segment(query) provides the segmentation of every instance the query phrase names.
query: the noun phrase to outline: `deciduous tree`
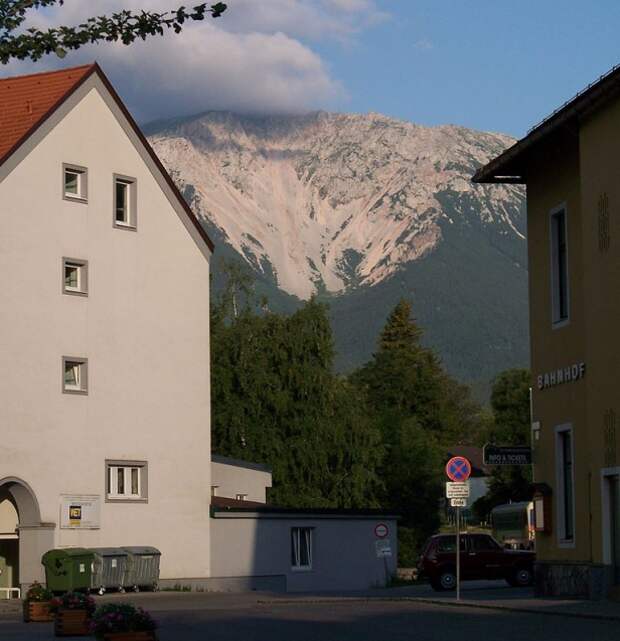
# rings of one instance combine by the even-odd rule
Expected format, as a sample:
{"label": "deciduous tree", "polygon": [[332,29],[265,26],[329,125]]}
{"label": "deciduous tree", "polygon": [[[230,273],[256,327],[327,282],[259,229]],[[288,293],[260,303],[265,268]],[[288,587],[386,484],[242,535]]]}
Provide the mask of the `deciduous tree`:
{"label": "deciduous tree", "polygon": [[207,15],[216,18],[222,15],[227,8],[225,3],[201,3],[188,10],[184,5],[166,12],[146,11],[133,12],[125,9],[107,16],[94,16],[75,26],[61,26],[44,29],[35,26],[27,27],[29,15],[38,10],[63,5],[65,0],[0,0],[0,62],[5,64],[14,59],[26,59],[37,60],[47,54],[54,53],[63,58],[69,50],[75,50],[89,43],[108,42],[121,42],[127,46],[137,39],[144,39],[156,35],[163,35],[165,31],[181,32],[187,22],[203,20]]}

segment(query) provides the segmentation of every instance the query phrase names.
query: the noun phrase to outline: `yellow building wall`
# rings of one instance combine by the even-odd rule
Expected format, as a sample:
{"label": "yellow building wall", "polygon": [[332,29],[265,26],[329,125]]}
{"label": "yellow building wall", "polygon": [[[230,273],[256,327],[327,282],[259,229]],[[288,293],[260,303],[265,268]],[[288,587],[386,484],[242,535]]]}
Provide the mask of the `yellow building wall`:
{"label": "yellow building wall", "polygon": [[620,217],[617,212],[620,201],[620,103],[616,101],[597,112],[580,127],[582,207],[585,213],[582,223],[584,277],[587,283],[584,293],[585,320],[588,339],[588,359],[589,371],[586,379],[589,450],[592,470],[592,545],[595,561],[604,561],[602,516],[607,508],[602,504],[601,469],[618,466],[618,447],[617,426],[620,409],[620,303]]}
{"label": "yellow building wall", "polygon": [[[528,230],[529,248],[531,357],[533,398],[533,420],[540,423],[539,441],[534,441],[535,482],[548,484],[552,489],[552,528],[549,534],[537,533],[537,553],[539,560],[591,561],[589,506],[590,502],[589,477],[591,470],[589,462],[589,442],[586,415],[587,378],[591,373],[587,370],[585,379],[539,390],[536,384],[536,376],[587,360],[584,325],[584,290],[581,235],[582,221],[579,143],[575,136],[563,135],[549,140],[537,149],[535,158],[528,166]],[[552,323],[551,278],[550,211],[562,204],[566,207],[569,281],[569,322],[555,329]],[[574,444],[574,475],[575,509],[574,535],[573,544],[561,544],[558,539],[558,491],[556,477],[556,426],[572,424]]]}

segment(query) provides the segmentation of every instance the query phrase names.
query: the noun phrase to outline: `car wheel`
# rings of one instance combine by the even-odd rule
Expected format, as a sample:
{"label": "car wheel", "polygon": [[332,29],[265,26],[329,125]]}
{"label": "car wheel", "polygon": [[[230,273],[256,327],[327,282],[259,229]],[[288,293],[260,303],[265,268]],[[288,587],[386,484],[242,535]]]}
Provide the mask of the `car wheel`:
{"label": "car wheel", "polygon": [[456,587],[456,576],[453,570],[445,570],[440,573],[439,579],[439,584],[442,590],[446,591],[450,590],[454,590]]}
{"label": "car wheel", "polygon": [[512,585],[516,587],[523,587],[530,586],[533,582],[534,577],[531,569],[524,567],[522,568],[517,568],[514,573],[509,582]]}

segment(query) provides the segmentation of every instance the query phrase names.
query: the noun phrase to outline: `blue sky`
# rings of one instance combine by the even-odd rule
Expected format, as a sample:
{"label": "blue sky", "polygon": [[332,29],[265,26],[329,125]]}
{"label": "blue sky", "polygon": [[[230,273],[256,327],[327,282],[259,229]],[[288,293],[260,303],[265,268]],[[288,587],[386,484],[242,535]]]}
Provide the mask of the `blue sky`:
{"label": "blue sky", "polygon": [[[287,113],[318,109],[365,112],[374,111],[426,125],[450,123],[485,130],[505,132],[517,137],[620,60],[620,0],[530,0],[228,0],[229,8],[222,18],[189,25],[180,36],[168,36],[126,46],[106,44],[86,47],[62,60],[52,55],[36,63],[13,63],[0,73],[23,73],[98,60],[139,121],[193,114],[210,109],[265,113]],[[174,0],[66,0],[64,6],[48,12],[35,12],[31,24],[78,23],[95,10],[99,15],[123,8],[167,10],[181,3]]]}
{"label": "blue sky", "polygon": [[316,47],[330,66],[331,73],[343,83],[349,97],[340,103],[341,108],[357,111],[377,111],[423,124],[451,123],[520,136],[559,105],[620,61],[620,3],[616,0],[577,1],[571,0],[522,0],[518,2],[503,0],[383,0],[375,4],[389,13],[391,18],[367,30],[351,48],[329,41]]}

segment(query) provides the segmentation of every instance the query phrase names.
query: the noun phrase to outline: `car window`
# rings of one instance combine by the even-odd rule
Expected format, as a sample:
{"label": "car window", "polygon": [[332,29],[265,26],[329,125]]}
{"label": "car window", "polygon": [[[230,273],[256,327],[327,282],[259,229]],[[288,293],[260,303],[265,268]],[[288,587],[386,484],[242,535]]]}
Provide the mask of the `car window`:
{"label": "car window", "polygon": [[502,548],[494,541],[492,537],[485,535],[473,535],[471,538],[471,544],[474,551],[496,551]]}
{"label": "car window", "polygon": [[[446,536],[438,539],[436,546],[436,551],[442,553],[454,553],[456,550],[456,536]],[[465,537],[461,537],[460,546],[461,551],[465,551]]]}

